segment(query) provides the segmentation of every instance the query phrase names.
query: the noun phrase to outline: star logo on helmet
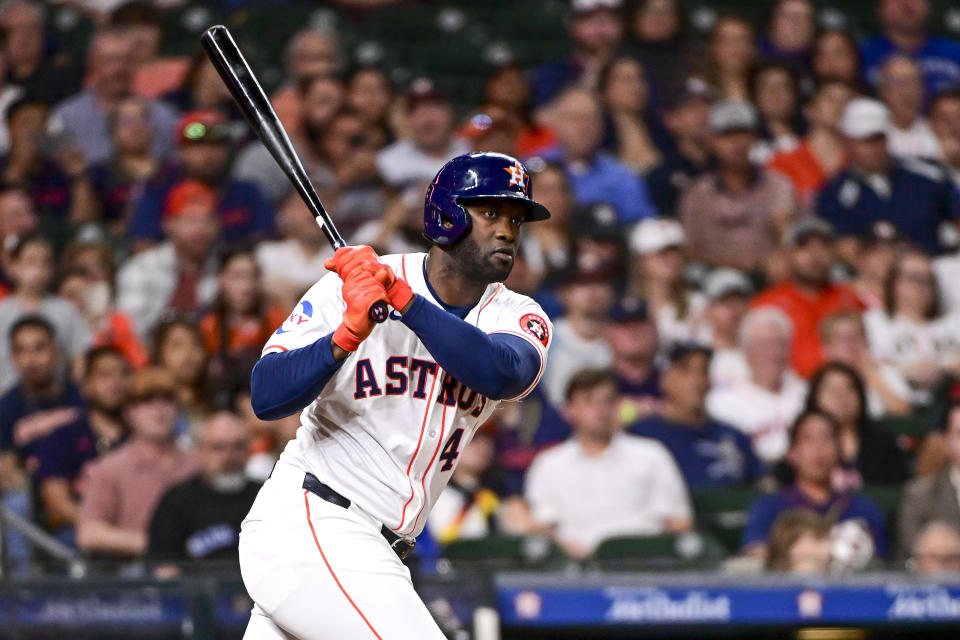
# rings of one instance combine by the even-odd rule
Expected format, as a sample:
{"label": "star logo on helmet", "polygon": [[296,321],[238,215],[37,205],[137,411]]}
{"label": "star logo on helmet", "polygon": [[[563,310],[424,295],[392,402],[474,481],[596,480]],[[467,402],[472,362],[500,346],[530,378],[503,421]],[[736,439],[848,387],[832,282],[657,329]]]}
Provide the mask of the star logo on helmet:
{"label": "star logo on helmet", "polygon": [[517,185],[525,189],[528,177],[522,165],[517,161],[512,167],[504,167],[504,170],[511,174],[511,179],[507,186]]}

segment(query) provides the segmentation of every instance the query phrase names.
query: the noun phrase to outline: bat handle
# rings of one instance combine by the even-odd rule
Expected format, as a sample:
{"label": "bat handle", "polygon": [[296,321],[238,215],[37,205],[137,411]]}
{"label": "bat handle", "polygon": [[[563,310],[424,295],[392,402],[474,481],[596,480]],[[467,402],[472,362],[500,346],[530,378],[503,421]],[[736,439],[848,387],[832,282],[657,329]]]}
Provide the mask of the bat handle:
{"label": "bat handle", "polygon": [[388,306],[382,301],[378,301],[370,307],[368,314],[370,319],[378,324],[384,322],[388,316]]}

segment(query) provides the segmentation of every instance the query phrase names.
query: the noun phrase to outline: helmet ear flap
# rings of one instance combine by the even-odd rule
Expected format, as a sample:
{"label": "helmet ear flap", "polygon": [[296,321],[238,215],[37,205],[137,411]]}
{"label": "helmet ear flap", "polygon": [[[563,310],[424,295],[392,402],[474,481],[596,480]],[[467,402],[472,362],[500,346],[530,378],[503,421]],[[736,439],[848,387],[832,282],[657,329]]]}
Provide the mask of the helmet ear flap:
{"label": "helmet ear flap", "polygon": [[472,225],[469,213],[462,205],[457,202],[457,198],[446,189],[441,188],[434,184],[428,191],[424,211],[424,236],[433,243],[440,245],[451,245],[468,233]]}

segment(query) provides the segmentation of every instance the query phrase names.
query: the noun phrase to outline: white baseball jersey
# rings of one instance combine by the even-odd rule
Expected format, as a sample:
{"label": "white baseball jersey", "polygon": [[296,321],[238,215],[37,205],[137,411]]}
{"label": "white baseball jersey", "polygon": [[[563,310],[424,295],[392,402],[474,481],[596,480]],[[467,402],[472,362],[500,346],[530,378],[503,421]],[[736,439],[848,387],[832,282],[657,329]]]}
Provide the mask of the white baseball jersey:
{"label": "white baseball jersey", "polygon": [[[483,397],[446,374],[417,337],[392,310],[389,320],[376,326],[357,351],[349,355],[318,396],[301,414],[301,425],[294,440],[287,444],[280,460],[312,474],[354,503],[362,510],[400,535],[418,536],[434,502],[448,482],[460,453],[480,426],[490,417],[499,402]],[[530,298],[511,291],[500,283],[492,283],[464,320],[488,334],[509,333],[527,340],[540,354],[540,374],[516,400],[530,392],[542,376],[553,329],[544,311]],[[333,272],[316,283],[303,297],[292,314],[267,342],[263,354],[304,347],[333,332],[341,322],[345,304],[341,296],[342,280]],[[438,307],[424,277],[424,252],[380,257],[416,292]]]}

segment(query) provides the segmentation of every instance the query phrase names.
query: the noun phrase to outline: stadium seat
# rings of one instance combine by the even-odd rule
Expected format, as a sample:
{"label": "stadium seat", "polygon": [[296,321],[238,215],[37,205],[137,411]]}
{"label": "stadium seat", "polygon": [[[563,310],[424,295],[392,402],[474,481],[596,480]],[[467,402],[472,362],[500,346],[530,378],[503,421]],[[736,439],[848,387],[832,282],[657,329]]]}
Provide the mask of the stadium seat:
{"label": "stadium seat", "polygon": [[740,550],[748,510],[751,504],[759,495],[758,491],[751,487],[732,487],[701,490],[693,493],[692,497],[698,525],[718,539],[729,552],[734,553]]}
{"label": "stadium seat", "polygon": [[874,501],[881,510],[884,516],[884,522],[886,529],[888,538],[892,546],[897,530],[897,523],[898,513],[901,501],[902,489],[899,485],[876,485],[862,488],[864,495]]}
{"label": "stadium seat", "polygon": [[550,539],[540,536],[492,536],[484,538],[457,540],[444,547],[443,556],[452,562],[465,561],[536,565],[547,563],[562,558],[561,552]]}
{"label": "stadium seat", "polygon": [[708,533],[695,531],[679,534],[667,534],[655,536],[632,536],[611,538],[602,542],[594,552],[593,560],[605,568],[613,569],[622,568],[636,569],[643,567],[705,567],[715,565],[727,554],[721,542]]}

